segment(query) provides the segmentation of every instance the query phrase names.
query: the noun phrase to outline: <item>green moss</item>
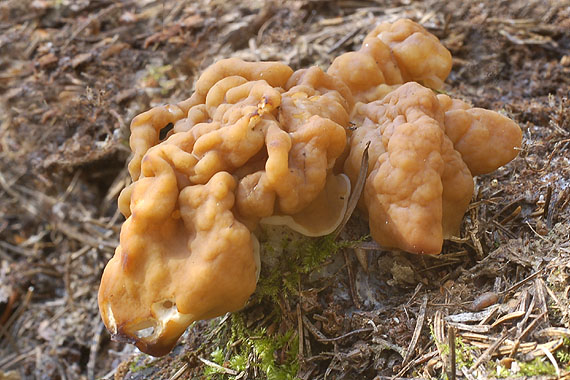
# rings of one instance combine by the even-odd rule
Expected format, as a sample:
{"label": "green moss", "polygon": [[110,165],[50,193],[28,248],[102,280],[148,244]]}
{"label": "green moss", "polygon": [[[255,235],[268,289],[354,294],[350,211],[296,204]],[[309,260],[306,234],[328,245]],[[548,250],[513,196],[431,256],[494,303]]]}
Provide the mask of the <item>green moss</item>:
{"label": "green moss", "polygon": [[[223,368],[205,365],[203,371],[205,378],[210,380],[233,379],[245,371],[252,376],[254,368],[260,379],[279,380],[294,380],[299,369],[298,356],[298,334],[294,328],[285,332],[275,333],[269,332],[266,326],[287,326],[282,317],[279,305],[283,297],[294,297],[297,293],[303,276],[308,274],[318,268],[340,249],[354,245],[355,241],[336,242],[332,235],[318,238],[306,238],[291,232],[276,230],[266,231],[267,235],[260,237],[263,255],[265,260],[255,294],[248,304],[250,309],[258,305],[266,313],[262,323],[255,323],[251,327],[247,322],[247,311],[230,314],[228,319],[221,323],[219,318],[209,326],[210,332],[205,340],[207,344],[201,348],[209,353],[210,360]],[[229,374],[228,370],[238,375]]]}
{"label": "green moss", "polygon": [[129,364],[129,370],[131,373],[135,373],[141,371],[150,367],[158,361],[160,359],[153,360],[149,360],[149,357],[145,355],[137,355],[139,356],[135,356]]}
{"label": "green moss", "polygon": [[268,330],[262,327],[250,329],[246,327],[243,318],[240,314],[234,314],[227,323],[224,331],[219,332],[229,338],[224,347],[218,347],[211,352],[210,357],[213,362],[231,371],[235,371],[238,375],[231,375],[221,369],[210,366],[205,367],[204,374],[209,380],[228,379],[235,379],[241,372],[256,366],[263,379],[274,380],[294,380],[299,369],[298,358],[298,338],[294,329],[281,334],[268,334]]}
{"label": "green moss", "polygon": [[563,341],[563,344],[561,348],[556,351],[556,358],[559,362],[560,363],[567,366],[570,366],[570,339],[569,337],[565,337]]}
{"label": "green moss", "polygon": [[367,235],[356,241],[347,241],[337,242],[332,234],[327,236],[316,238],[287,239],[281,240],[281,247],[275,247],[267,242],[263,243],[262,250],[265,254],[273,254],[276,252],[283,252],[279,255],[277,265],[272,268],[268,274],[263,272],[256,291],[256,296],[259,298],[269,297],[274,303],[278,302],[280,296],[284,296],[284,289],[287,294],[296,294],[301,277],[313,271],[319,267],[328,259],[341,249],[353,246],[369,237]]}
{"label": "green moss", "polygon": [[[455,356],[456,368],[460,369],[464,367],[471,368],[475,360],[475,352],[477,348],[464,342],[461,337],[457,336],[455,342]],[[444,356],[448,356],[450,348],[448,344],[440,342],[436,339],[434,331],[432,326],[430,326],[431,335],[434,340]],[[448,378],[446,374],[443,374],[444,378]]]}
{"label": "green moss", "polygon": [[520,367],[520,372],[519,370],[518,375],[523,376],[528,376],[551,375],[556,375],[556,371],[554,367],[547,359],[543,358],[536,358],[529,362],[523,362],[519,363]]}

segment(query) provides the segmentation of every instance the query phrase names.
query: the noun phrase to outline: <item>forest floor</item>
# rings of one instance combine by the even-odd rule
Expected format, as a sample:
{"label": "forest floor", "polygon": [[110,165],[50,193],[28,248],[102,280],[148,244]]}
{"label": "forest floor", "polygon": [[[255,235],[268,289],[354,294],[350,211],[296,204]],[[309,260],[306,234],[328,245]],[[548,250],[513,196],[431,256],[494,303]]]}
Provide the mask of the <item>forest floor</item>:
{"label": "forest floor", "polygon": [[[182,379],[186,378],[305,379],[463,378],[570,377],[570,2],[562,0],[469,1],[305,0],[275,2],[122,0],[3,0],[0,7],[0,379]],[[504,114],[516,121],[523,130],[523,145],[518,158],[494,173],[477,178],[475,195],[464,220],[460,237],[446,242],[441,256],[427,257],[391,251],[367,250],[357,258],[352,249],[340,243],[324,244],[322,239],[280,249],[297,251],[284,263],[299,271],[294,277],[263,275],[261,280],[280,291],[259,291],[244,311],[193,325],[170,355],[157,359],[141,354],[133,346],[113,342],[100,319],[96,297],[102,270],[114,251],[123,219],[116,207],[118,193],[130,180],[127,171],[129,124],[134,116],[156,105],[177,102],[190,96],[196,76],[207,66],[220,58],[237,57],[249,60],[280,60],[295,69],[316,64],[326,69],[334,57],[357,48],[376,23],[405,17],[419,22],[440,39],[453,55],[453,69],[443,90],[450,95]],[[368,232],[356,213],[340,238],[356,241]],[[308,264],[302,253],[315,253],[319,259]]]}

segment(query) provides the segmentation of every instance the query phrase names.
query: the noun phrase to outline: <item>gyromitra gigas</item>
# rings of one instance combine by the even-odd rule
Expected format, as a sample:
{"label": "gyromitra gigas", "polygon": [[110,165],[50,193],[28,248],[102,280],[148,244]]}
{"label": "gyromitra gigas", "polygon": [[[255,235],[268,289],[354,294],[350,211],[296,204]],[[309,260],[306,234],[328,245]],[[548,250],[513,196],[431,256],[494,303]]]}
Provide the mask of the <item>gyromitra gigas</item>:
{"label": "gyromitra gigas", "polygon": [[[99,292],[99,306],[105,324],[115,338],[134,343],[143,351],[153,355],[167,354],[190,323],[242,308],[254,290],[260,269],[259,244],[253,233],[259,224],[282,224],[311,237],[331,233],[343,218],[351,186],[358,176],[365,147],[370,142],[368,174],[360,204],[369,217],[372,236],[381,245],[418,253],[439,253],[444,239],[456,233],[473,191],[472,176],[489,172],[513,159],[522,136],[517,124],[492,111],[473,108],[463,102],[438,94],[416,82],[435,89],[440,88],[451,69],[451,55],[436,38],[411,20],[380,24],[367,36],[360,50],[337,57],[326,73],[317,67],[295,71],[278,62],[249,63],[233,58],[214,63],[198,78],[193,95],[181,103],[154,108],[136,117],[131,124],[130,146],[134,154],[128,166],[133,183],[119,195],[119,209],[127,218],[121,230],[119,247],[105,268]],[[171,123],[173,128],[162,141],[160,130]],[[343,166],[341,157],[347,157],[343,168],[347,175],[333,171]]]}
{"label": "gyromitra gigas", "polygon": [[353,110],[351,122],[357,127],[350,138],[350,153],[345,163],[345,171],[354,183],[359,172],[362,154],[367,143],[370,142],[368,176],[360,205],[368,215],[372,237],[381,245],[416,253],[440,253],[444,239],[457,233],[473,192],[472,176],[488,173],[507,163],[516,156],[522,140],[521,130],[513,121],[495,112],[477,108],[443,94],[439,95],[415,82],[419,82],[433,89],[440,89],[451,68],[451,54],[436,38],[419,25],[409,20],[398,20],[392,24],[383,22],[367,35],[360,50],[343,54],[334,60],[327,73],[343,80],[351,90],[357,103]]}
{"label": "gyromitra gigas", "polygon": [[511,120],[494,112],[477,108],[472,108],[465,103],[442,95],[437,96],[433,91],[411,81],[397,88],[381,100],[368,103],[357,103],[352,121],[359,126],[352,134],[350,154],[345,163],[345,171],[354,182],[360,169],[362,153],[366,144],[370,141],[369,156],[369,171],[362,198],[369,217],[371,236],[382,246],[402,249],[409,252],[435,254],[441,251],[443,240],[457,233],[473,192],[472,176],[491,172],[514,158],[521,143],[522,135],[520,128]]}
{"label": "gyromitra gigas", "polygon": [[[337,226],[344,215],[350,189],[349,177],[332,174],[332,167],[346,147],[346,131],[353,102],[350,92],[343,82],[315,67],[294,72],[287,66],[277,62],[249,63],[234,59],[218,61],[201,75],[191,98],[176,105],[158,107],[136,117],[132,122],[130,143],[134,154],[128,167],[134,183],[123,191],[119,200],[119,208],[127,218],[121,230],[120,245],[105,269],[99,293],[99,305],[104,322],[115,338],[131,342],[144,352],[155,355],[168,353],[189,324],[195,320],[211,318],[242,308],[255,289],[259,268],[259,246],[252,231],[259,222],[285,224],[307,235],[315,236],[327,234]],[[160,130],[170,123],[175,126],[162,143],[159,138]]]}

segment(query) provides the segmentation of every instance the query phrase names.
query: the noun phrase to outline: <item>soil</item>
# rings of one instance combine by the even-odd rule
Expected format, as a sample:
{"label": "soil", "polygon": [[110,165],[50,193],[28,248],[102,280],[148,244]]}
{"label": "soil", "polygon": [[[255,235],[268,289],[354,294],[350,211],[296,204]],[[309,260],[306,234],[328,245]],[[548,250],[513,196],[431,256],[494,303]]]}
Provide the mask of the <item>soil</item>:
{"label": "soil", "polygon": [[[337,1],[303,0],[275,2],[202,0],[191,2],[140,0],[4,0],[0,6],[0,379],[143,379],[224,378],[381,379],[390,377],[459,378],[570,376],[570,2],[565,0],[465,1]],[[458,237],[446,242],[441,255],[430,257],[383,250],[366,241],[335,247],[322,262],[302,272],[280,298],[257,294],[243,312],[191,326],[171,355],[156,360],[127,345],[111,341],[99,315],[96,299],[101,272],[114,251],[123,219],[116,206],[118,193],[130,180],[127,172],[129,124],[134,116],[154,106],[189,98],[197,75],[213,61],[231,56],[251,60],[281,60],[295,69],[316,64],[326,69],[334,56],[355,49],[375,24],[404,17],[416,20],[437,36],[453,55],[453,69],[443,90],[452,96],[507,115],[519,124],[524,134],[520,155],[505,167],[476,179],[476,191]],[[355,241],[368,233],[360,215],[355,213],[340,236],[340,241]],[[260,337],[247,335],[250,331],[288,338],[273,348],[265,360],[259,352]],[[235,360],[240,342],[255,348],[240,367]],[[226,358],[215,360],[221,346]],[[236,340],[237,325],[245,335]]]}

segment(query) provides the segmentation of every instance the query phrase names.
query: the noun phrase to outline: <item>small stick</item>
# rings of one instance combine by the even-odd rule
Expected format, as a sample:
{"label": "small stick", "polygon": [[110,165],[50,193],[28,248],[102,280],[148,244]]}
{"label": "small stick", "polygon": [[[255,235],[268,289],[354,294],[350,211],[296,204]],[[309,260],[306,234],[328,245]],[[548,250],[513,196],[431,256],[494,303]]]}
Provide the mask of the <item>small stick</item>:
{"label": "small stick", "polygon": [[548,216],[549,207],[551,202],[552,194],[552,188],[550,184],[548,184],[546,195],[543,207],[544,212],[543,216],[544,215]]}
{"label": "small stick", "polygon": [[501,297],[517,289],[524,284],[529,281],[533,279],[537,276],[543,272],[543,269],[540,269],[527,277],[524,279],[516,283],[507,289],[500,293]]}
{"label": "small stick", "polygon": [[483,353],[476,361],[470,369],[470,373],[476,369],[496,351],[499,347],[506,339],[509,333],[505,332],[500,336],[500,337],[496,339],[494,343],[486,349]]}
{"label": "small stick", "polygon": [[100,322],[97,330],[92,340],[90,347],[90,351],[89,358],[87,366],[87,376],[88,380],[92,380],[95,379],[95,371],[97,356],[97,352],[99,348],[103,331],[104,331],[105,325],[101,322]]}
{"label": "small stick", "polygon": [[349,282],[349,287],[350,291],[353,301],[354,304],[357,309],[361,309],[362,306],[360,301],[359,296],[356,290],[354,276],[352,269],[352,266],[347,253],[345,249],[344,252],[343,250],[347,270]]}
{"label": "small stick", "polygon": [[238,375],[238,372],[234,370],[221,366],[214,362],[208,360],[201,357],[197,358],[204,363],[206,365],[214,368],[232,376],[234,376]]}
{"label": "small stick", "polygon": [[420,336],[424,321],[426,312],[428,298],[426,294],[423,299],[422,305],[420,307],[419,314],[413,335],[409,346],[403,361],[404,366],[410,360],[416,345]]}
{"label": "small stick", "polygon": [[354,188],[351,192],[348,202],[346,211],[343,219],[340,224],[333,233],[334,238],[336,239],[352,215],[357,205],[363,191],[367,176],[369,163],[368,158],[368,150],[371,142],[368,142],[363,152],[360,171],[356,182]]}
{"label": "small stick", "polygon": [[188,363],[184,363],[184,365],[176,372],[172,375],[169,380],[176,380],[182,376],[188,369],[189,368],[189,364]]}
{"label": "small stick", "polygon": [[374,331],[374,328],[363,328],[361,329],[357,329],[337,337],[332,338],[318,339],[320,342],[325,343],[334,342],[340,340],[341,340],[355,334],[366,332],[370,332]]}
{"label": "small stick", "polygon": [[449,376],[450,380],[456,380],[456,360],[455,343],[456,339],[455,328],[449,325],[448,330],[448,334],[449,356]]}
{"label": "small stick", "polygon": [[300,303],[297,303],[297,308],[296,308],[298,324],[298,333],[299,337],[298,348],[299,362],[303,358],[304,342],[304,333],[303,320],[302,316]]}

